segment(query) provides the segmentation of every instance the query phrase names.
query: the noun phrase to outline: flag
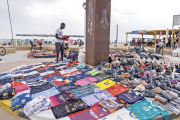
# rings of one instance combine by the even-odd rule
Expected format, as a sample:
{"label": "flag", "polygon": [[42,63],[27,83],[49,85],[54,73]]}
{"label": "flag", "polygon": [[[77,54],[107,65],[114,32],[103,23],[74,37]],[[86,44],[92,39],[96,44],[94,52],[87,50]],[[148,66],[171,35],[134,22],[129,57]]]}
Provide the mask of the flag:
{"label": "flag", "polygon": [[159,38],[159,40],[162,34],[162,31],[160,31]]}

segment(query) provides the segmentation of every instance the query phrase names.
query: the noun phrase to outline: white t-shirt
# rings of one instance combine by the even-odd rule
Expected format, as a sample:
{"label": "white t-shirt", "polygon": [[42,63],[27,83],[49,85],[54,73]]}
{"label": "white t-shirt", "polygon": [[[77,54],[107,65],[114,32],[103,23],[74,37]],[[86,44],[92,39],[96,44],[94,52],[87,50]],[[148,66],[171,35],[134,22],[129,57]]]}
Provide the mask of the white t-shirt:
{"label": "white t-shirt", "polygon": [[124,108],[121,109],[115,112],[104,117],[100,119],[97,120],[141,120],[130,111]]}
{"label": "white t-shirt", "polygon": [[[60,38],[62,38],[63,34],[63,30],[59,28],[58,28],[55,33],[59,35],[57,36]],[[59,39],[56,38],[55,42],[63,42],[63,40]]]}

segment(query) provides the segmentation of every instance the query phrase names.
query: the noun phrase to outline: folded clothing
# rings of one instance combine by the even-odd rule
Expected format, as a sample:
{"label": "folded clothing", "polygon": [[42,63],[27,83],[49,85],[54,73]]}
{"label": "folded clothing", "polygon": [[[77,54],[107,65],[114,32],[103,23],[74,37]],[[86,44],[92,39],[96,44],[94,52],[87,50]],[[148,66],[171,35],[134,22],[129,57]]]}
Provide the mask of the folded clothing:
{"label": "folded clothing", "polygon": [[70,82],[70,83],[59,86],[58,85],[58,89],[57,87],[58,91],[62,92],[65,91],[69,91],[69,89],[72,89],[78,87],[72,82]]}
{"label": "folded clothing", "polygon": [[72,93],[68,91],[63,91],[65,92],[62,92],[59,94],[49,97],[50,100],[52,104],[52,107],[59,105],[65,102],[70,99],[75,99],[75,97],[76,96],[72,95]]}
{"label": "folded clothing", "polygon": [[26,116],[28,116],[32,114],[36,114],[43,110],[49,109],[51,106],[51,102],[48,101],[47,98],[46,99],[43,95],[41,96],[40,96],[27,103],[26,104],[24,107],[24,109],[23,109]]}
{"label": "folded clothing", "polygon": [[105,100],[98,103],[104,108],[111,113],[112,113],[118,110],[119,108],[120,110],[120,105],[116,102],[114,100],[108,99],[109,100]]}
{"label": "folded clothing", "polygon": [[139,116],[135,116],[132,111],[125,109],[127,108],[123,108],[115,112],[104,117],[98,120],[141,120],[137,117]]}
{"label": "folded clothing", "polygon": [[131,104],[134,103],[139,100],[143,99],[144,97],[139,94],[137,96],[136,93],[134,91],[131,90],[127,91],[116,96],[127,102]]}
{"label": "folded clothing", "polygon": [[29,83],[33,82],[37,80],[43,80],[43,78],[39,76],[34,78],[25,79],[25,82]]}
{"label": "folded clothing", "polygon": [[61,104],[57,106],[51,108],[52,111],[56,119],[64,117],[73,113],[75,113],[81,110],[83,110],[89,108],[89,107],[85,102],[80,99],[72,99],[67,102],[63,104]]}
{"label": "folded clothing", "polygon": [[15,86],[15,93],[16,93],[26,90],[30,89],[28,84],[24,84],[26,85]]}
{"label": "folded clothing", "polygon": [[13,87],[23,85],[27,83],[23,81],[14,81],[16,82],[11,82],[11,86]]}
{"label": "folded clothing", "polygon": [[0,87],[0,92],[12,86],[11,85],[10,83],[7,83],[3,85]]}
{"label": "folded clothing", "polygon": [[107,79],[107,77],[101,74],[97,74],[99,75],[94,76],[98,81],[99,82],[103,81],[103,80]]}
{"label": "folded clothing", "polygon": [[105,79],[107,80],[104,80],[98,83],[92,83],[94,84],[98,87],[102,89],[106,89],[116,84],[116,82],[110,79]]}
{"label": "folded clothing", "polygon": [[14,92],[14,88],[13,87],[9,87],[5,89],[4,88],[1,92],[0,90],[0,100],[12,98],[13,97],[15,93]]}
{"label": "folded clothing", "polygon": [[60,76],[62,74],[59,72],[56,72],[42,76],[45,80],[46,79],[57,76]]}
{"label": "folded clothing", "polygon": [[12,99],[12,103],[11,108],[14,112],[14,110],[18,110],[22,108],[23,108],[26,103],[32,100],[32,97],[30,93],[26,93],[22,94]]}
{"label": "folded clothing", "polygon": [[83,86],[84,86],[90,83],[96,82],[98,80],[94,77],[89,77],[91,76],[87,77],[83,79],[76,81],[77,84]]}
{"label": "folded clothing", "polygon": [[84,96],[88,95],[94,92],[94,87],[90,84],[89,84],[85,86],[79,86],[75,88],[71,89],[68,90],[77,98],[80,98]]}
{"label": "folded clothing", "polygon": [[150,120],[157,116],[161,114],[164,118],[166,120],[170,120],[170,115],[166,110],[166,109],[160,106],[154,102],[150,100],[145,98],[146,99],[141,100],[140,102],[136,102],[136,103],[130,105],[127,109],[131,111],[142,120]]}
{"label": "folded clothing", "polygon": [[84,119],[89,120],[96,120],[101,118],[111,113],[107,111],[105,109],[99,105],[99,103],[97,103],[95,104],[88,109],[83,110],[69,115],[67,116],[72,120],[81,120],[83,119],[86,120]]}
{"label": "folded clothing", "polygon": [[100,88],[95,88],[94,91],[95,92],[91,94],[81,98],[84,102],[90,106],[94,105],[96,103],[101,101],[102,100],[106,100],[110,98],[110,99],[115,100],[116,100],[116,98],[110,94],[110,93],[105,90],[101,90]]}
{"label": "folded clothing", "polygon": [[114,96],[115,96],[124,92],[128,91],[129,89],[130,88],[126,87],[123,85],[119,83],[117,83],[117,84],[110,87],[106,89],[108,92]]}
{"label": "folded clothing", "polygon": [[38,93],[32,94],[32,97],[33,99],[42,95],[47,98],[50,98],[48,97],[61,93],[54,87],[53,87],[49,89]]}
{"label": "folded clothing", "polygon": [[30,89],[31,93],[32,94],[33,94],[41,92],[49,89],[53,87],[49,82],[46,82],[41,85],[39,86],[30,86],[31,90]]}

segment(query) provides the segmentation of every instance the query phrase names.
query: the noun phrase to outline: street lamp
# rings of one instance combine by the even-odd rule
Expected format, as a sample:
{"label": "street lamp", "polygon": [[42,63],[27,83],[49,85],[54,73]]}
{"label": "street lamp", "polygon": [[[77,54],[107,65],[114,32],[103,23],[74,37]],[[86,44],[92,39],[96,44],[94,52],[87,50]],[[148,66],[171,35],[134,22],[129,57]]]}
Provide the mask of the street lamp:
{"label": "street lamp", "polygon": [[84,23],[84,52],[86,52],[86,3],[85,1],[82,5],[82,6],[85,10],[85,14]]}

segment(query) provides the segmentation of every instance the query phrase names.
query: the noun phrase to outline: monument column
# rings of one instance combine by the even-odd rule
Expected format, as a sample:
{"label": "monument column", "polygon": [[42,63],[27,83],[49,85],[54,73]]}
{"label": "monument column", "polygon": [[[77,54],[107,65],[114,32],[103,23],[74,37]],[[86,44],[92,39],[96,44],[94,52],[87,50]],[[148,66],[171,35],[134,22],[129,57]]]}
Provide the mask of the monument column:
{"label": "monument column", "polygon": [[111,0],[86,0],[86,63],[94,66],[98,65],[101,61],[105,61],[109,62],[109,50],[110,32],[110,25],[111,7]]}

